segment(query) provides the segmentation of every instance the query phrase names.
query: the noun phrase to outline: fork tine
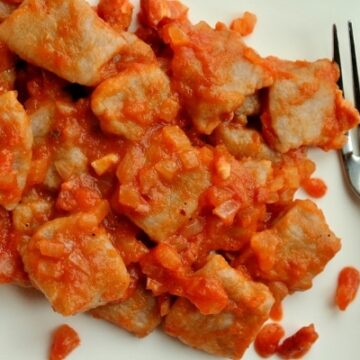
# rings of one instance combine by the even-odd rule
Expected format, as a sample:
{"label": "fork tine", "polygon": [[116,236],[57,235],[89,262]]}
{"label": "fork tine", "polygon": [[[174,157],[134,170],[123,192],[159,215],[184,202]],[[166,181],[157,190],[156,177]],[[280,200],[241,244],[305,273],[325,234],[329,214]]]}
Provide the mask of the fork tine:
{"label": "fork tine", "polygon": [[360,111],[360,90],[359,77],[357,63],[355,45],[353,31],[352,24],[349,20],[348,25],[348,29],[350,41],[351,56],[352,70],[353,78],[353,82],[354,100],[356,108]]}
{"label": "fork tine", "polygon": [[[339,78],[337,83],[339,87],[342,91],[343,92],[343,96],[345,96],[344,91],[342,73],[341,57],[340,53],[338,36],[336,24],[333,24],[333,60],[339,67],[340,73]],[[346,159],[348,155],[353,153],[353,145],[351,137],[349,133],[350,132],[346,132],[347,140],[344,146],[341,151],[344,158],[343,161],[345,168],[347,168]]]}
{"label": "fork tine", "polygon": [[[346,178],[350,187],[360,199],[360,156],[355,154],[353,150],[353,141],[349,132],[346,132],[347,140],[341,151],[341,158]],[[359,111],[360,105],[360,94],[359,77],[356,58],[354,36],[351,22],[349,20],[348,25],[348,29],[350,42],[352,69],[353,81],[354,97],[356,106]],[[333,49],[334,47],[333,61],[339,65],[340,71],[340,76],[338,82],[339,87],[343,92],[343,82],[341,64],[339,44],[336,25],[334,23],[333,28]]]}
{"label": "fork tine", "polygon": [[339,47],[339,43],[338,39],[337,28],[335,24],[333,24],[333,52],[334,50],[333,57],[333,61],[335,61],[338,65],[340,70],[340,74],[339,78],[338,83],[339,88],[344,92],[342,74],[341,59]]}

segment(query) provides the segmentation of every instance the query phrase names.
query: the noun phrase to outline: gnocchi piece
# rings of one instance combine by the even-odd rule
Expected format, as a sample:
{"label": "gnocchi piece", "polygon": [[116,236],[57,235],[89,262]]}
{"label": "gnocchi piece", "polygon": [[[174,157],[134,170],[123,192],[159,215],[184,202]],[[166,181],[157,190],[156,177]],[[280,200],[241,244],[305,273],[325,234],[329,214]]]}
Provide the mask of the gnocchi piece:
{"label": "gnocchi piece", "polygon": [[110,213],[104,220],[104,226],[107,231],[110,235],[114,246],[120,254],[126,266],[128,267],[132,264],[138,263],[143,256],[149,251],[145,244],[140,240],[137,237],[141,229],[138,228],[125,217],[116,215],[114,213]]}
{"label": "gnocchi piece", "polygon": [[32,161],[28,178],[28,186],[43,184],[50,189],[57,189],[60,185],[61,179],[55,168],[54,163],[53,145],[49,145],[54,141],[52,134],[56,133],[51,131],[56,123],[56,102],[52,99],[43,99],[39,101],[30,99],[26,105],[26,109],[30,119],[33,136],[33,148]]}
{"label": "gnocchi piece", "polygon": [[130,140],[139,140],[149,126],[157,122],[171,122],[176,117],[178,109],[178,103],[176,97],[171,94],[170,81],[157,64],[136,64],[129,67],[125,70],[117,75],[104,81],[97,87],[92,96],[91,106],[94,113],[99,118],[102,129],[109,133],[123,136]]}
{"label": "gnocchi piece", "polygon": [[[84,133],[89,129],[84,128],[85,115],[77,108],[77,104],[70,101],[62,94],[54,99],[46,98],[39,101],[32,99],[30,100],[35,102],[35,106],[29,102],[28,111],[31,121],[34,135],[33,160],[30,175],[30,184],[42,184],[51,189],[58,189],[62,181],[67,181],[73,176],[78,176],[88,171],[89,160],[86,153],[89,148],[83,143],[87,140]],[[86,118],[89,124],[91,118]]]}
{"label": "gnocchi piece", "polygon": [[150,333],[160,324],[161,318],[158,305],[155,297],[151,293],[142,286],[138,286],[132,295],[127,299],[118,303],[105,305],[92,310],[91,313],[94,317],[106,320],[134,334],[139,337],[145,337]]}
{"label": "gnocchi piece", "polygon": [[89,86],[94,85],[101,80],[101,68],[108,63],[128,42],[119,34],[99,18],[89,4],[83,0],[25,0],[20,7],[11,14],[0,26],[0,39],[6,43],[8,47],[26,61],[46,69],[69,81]]}
{"label": "gnocchi piece", "polygon": [[[99,172],[113,170],[115,173],[116,166],[115,161],[123,146],[123,140],[113,136],[109,136],[100,131],[99,122],[91,110],[89,99],[81,99],[76,102],[71,101],[64,93],[32,98],[26,102],[27,110],[31,118],[34,135],[33,159],[28,184],[33,185],[41,184],[50,189],[58,190],[62,181],[67,181],[74,176],[79,176],[89,172],[89,165],[93,163]],[[114,154],[109,159],[104,156]]]}
{"label": "gnocchi piece", "polygon": [[237,123],[233,123],[229,124],[221,124],[214,130],[214,139],[216,144],[224,144],[229,152],[238,159],[241,159],[249,157],[256,159],[261,159],[274,161],[278,160],[279,156],[275,151],[271,150],[264,140],[259,132],[253,129],[249,129]]}
{"label": "gnocchi piece", "polygon": [[99,224],[106,215],[109,206],[105,200],[97,206],[91,213],[79,213],[63,218],[57,218],[42,225],[34,234],[21,255],[26,269],[34,285],[43,292],[53,306],[54,310],[64,315],[71,315],[103,305],[109,302],[120,300],[125,294],[130,282],[129,275],[121,257],[114,247],[108,234]]}
{"label": "gnocchi piece", "polygon": [[80,174],[87,170],[88,161],[81,148],[75,145],[79,139],[79,127],[75,105],[65,98],[62,93],[54,98],[47,95],[39,99],[35,97],[27,101],[26,108],[30,118],[34,138],[33,153],[33,157],[28,182],[28,186],[42,184],[48,188],[54,190],[59,188],[62,180],[68,180],[71,176]]}
{"label": "gnocchi piece", "polygon": [[[15,70],[15,56],[8,48],[4,43],[0,42],[0,94],[14,89],[15,79],[16,75]],[[1,12],[1,1],[0,3],[0,14]],[[1,13],[0,18],[1,20]]]}
{"label": "gnocchi piece", "polygon": [[86,172],[88,167],[88,160],[82,149],[76,146],[62,146],[58,151],[55,157],[54,161],[54,165],[57,172],[62,180],[67,181],[73,176],[79,175]]}
{"label": "gnocchi piece", "polygon": [[[14,231],[16,242],[16,247],[14,247],[15,255],[19,260],[18,261],[21,265],[21,270],[25,273],[23,269],[23,263],[19,254],[24,252],[32,236],[40,226],[53,218],[54,214],[54,200],[51,195],[32,189],[25,195],[23,197],[21,201],[12,212],[12,220],[13,224],[12,229]],[[22,282],[22,285],[31,285],[27,275],[25,277],[26,282]]]}
{"label": "gnocchi piece", "polygon": [[181,298],[176,301],[165,320],[164,327],[166,333],[177,338],[186,344],[195,348],[200,349],[219,356],[239,359],[253,340],[263,324],[268,319],[270,310],[274,301],[270,291],[265,285],[252,281],[243,272],[231,268],[221,255],[211,255],[206,265],[196,273],[217,279],[221,282],[231,300],[231,304],[222,313],[215,315],[202,315],[187,299]]}
{"label": "gnocchi piece", "polygon": [[18,249],[18,238],[13,231],[11,217],[10,213],[1,207],[0,208],[0,284],[5,283],[14,283],[23,286],[29,286],[29,280],[27,275],[24,270],[23,264]]}
{"label": "gnocchi piece", "polygon": [[45,101],[38,102],[36,108],[31,110],[27,108],[27,112],[30,118],[32,131],[33,132],[34,146],[41,145],[44,141],[44,140],[51,130],[55,122],[56,106],[55,102],[52,100],[43,100]]}
{"label": "gnocchi piece", "polygon": [[165,243],[161,243],[140,259],[141,270],[147,277],[147,288],[152,290],[154,295],[162,295],[167,293],[173,295],[186,298],[199,309],[202,314],[219,314],[225,309],[229,302],[229,299],[220,281],[211,277],[201,275],[193,272],[191,268],[183,260],[183,259],[173,247]]}
{"label": "gnocchi piece", "polygon": [[10,3],[9,3],[5,0],[0,0],[0,23],[5,20],[8,16],[10,16],[12,12],[17,8],[16,4]]}
{"label": "gnocchi piece", "polygon": [[24,196],[21,201],[12,212],[12,217],[14,226],[14,230],[19,233],[30,236],[43,224],[51,219],[54,213],[54,199],[50,196],[45,194],[41,194],[38,190],[32,189]]}
{"label": "gnocchi piece", "polygon": [[251,95],[245,97],[244,101],[240,107],[236,110],[237,115],[250,116],[260,115],[261,105],[260,96],[259,92],[258,92]]}
{"label": "gnocchi piece", "polygon": [[32,144],[33,138],[29,119],[23,107],[17,100],[15,91],[10,91],[0,95],[0,205],[4,206],[7,210],[12,210],[17,204],[20,201],[30,167],[32,154]]}
{"label": "gnocchi piece", "polygon": [[241,106],[247,96],[254,94],[257,90],[272,84],[272,74],[267,68],[264,60],[244,44],[241,35],[229,30],[213,30],[207,23],[202,22],[195,26],[183,25],[171,23],[165,29],[165,40],[169,42],[174,52],[172,64],[173,83],[197,130],[202,133],[209,134],[224,120],[233,117],[233,113]]}
{"label": "gnocchi piece", "polygon": [[278,151],[284,153],[292,149],[296,149],[302,146],[317,146],[325,150],[342,148],[346,140],[345,132],[360,123],[360,115],[347,101],[343,99],[341,91],[337,88],[336,82],[339,76],[338,66],[328,60],[319,60],[312,63],[304,61],[291,62],[271,58],[275,71],[275,80],[269,91],[268,108],[262,116],[264,135],[270,145]]}
{"label": "gnocchi piece", "polygon": [[[265,171],[267,163],[268,173],[266,185],[258,186],[258,190],[256,198],[261,203],[287,202],[292,200],[296,192],[307,178],[308,179],[315,170],[315,164],[306,157],[306,150],[302,149],[290,152],[286,154],[281,154],[274,151],[265,143],[260,133],[252,129],[248,129],[239,124],[232,123],[232,124],[222,124],[215,130],[213,139],[216,144],[223,144],[230,153],[238,159],[240,164],[244,164],[248,163],[247,167],[258,169],[257,174],[261,175],[261,169]],[[236,182],[240,184],[245,180],[240,180]],[[232,162],[235,166],[237,162]],[[257,177],[256,172],[253,176]]]}
{"label": "gnocchi piece", "polygon": [[192,147],[189,140],[183,131],[178,126],[167,126],[153,134],[144,144],[130,144],[117,170],[117,176],[120,182],[120,187],[118,200],[125,214],[149,235],[154,241],[161,242],[174,233],[194,215],[198,209],[200,195],[210,186],[210,175],[206,161],[202,160],[202,150]]}
{"label": "gnocchi piece", "polygon": [[252,116],[258,115],[260,114],[261,106],[260,97],[258,93],[256,93],[245,97],[244,101],[239,108],[235,110],[234,117],[234,121],[243,125],[246,125],[248,121],[247,117]]}
{"label": "gnocchi piece", "polygon": [[148,44],[141,40],[134,34],[130,32],[123,32],[121,35],[126,42],[121,50],[102,71],[104,75],[103,78],[107,78],[115,75],[129,66],[137,63],[141,64],[152,63],[157,63],[156,57],[152,49]]}
{"label": "gnocchi piece", "polygon": [[286,213],[276,220],[272,227],[262,232],[255,234],[251,240],[251,248],[254,253],[257,260],[258,270],[256,270],[256,276],[264,280],[273,281],[280,281],[286,284],[286,285],[291,292],[309,289],[312,285],[312,279],[323,270],[325,266],[340,249],[341,245],[339,240],[329,228],[325,221],[324,215],[312,201],[308,200],[296,200],[291,206]]}

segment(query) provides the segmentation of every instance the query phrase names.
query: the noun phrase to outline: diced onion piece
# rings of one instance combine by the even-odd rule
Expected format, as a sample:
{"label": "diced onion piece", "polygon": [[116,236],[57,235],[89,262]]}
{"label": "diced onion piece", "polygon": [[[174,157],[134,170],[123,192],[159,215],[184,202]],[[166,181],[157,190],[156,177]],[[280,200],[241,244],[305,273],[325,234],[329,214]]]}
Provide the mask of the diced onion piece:
{"label": "diced onion piece", "polygon": [[192,147],[190,141],[184,132],[177,126],[168,126],[164,128],[162,132],[163,136],[165,142],[171,150],[179,151],[182,150],[186,150]]}
{"label": "diced onion piece", "polygon": [[119,157],[117,154],[111,153],[110,153],[101,158],[94,161],[91,164],[92,167],[96,173],[96,174],[100,176],[114,168],[115,166],[119,161]]}
{"label": "diced onion piece", "polygon": [[155,166],[156,171],[159,173],[160,177],[167,181],[171,181],[175,177],[178,172],[179,168],[178,164],[175,161],[171,160],[160,160]]}
{"label": "diced onion piece", "polygon": [[226,201],[217,207],[213,210],[213,213],[226,222],[232,222],[236,214],[240,207],[240,204],[234,200],[230,199],[230,200]]}
{"label": "diced onion piece", "polygon": [[134,186],[130,185],[123,185],[120,187],[119,194],[119,202],[123,205],[133,209],[135,211],[142,214],[147,213],[150,211],[150,207],[148,203],[144,200],[138,191]]}
{"label": "diced onion piece", "polygon": [[57,262],[52,262],[48,260],[43,260],[38,263],[37,267],[37,271],[39,275],[48,277],[49,278],[58,279],[63,275],[63,271],[59,263]]}
{"label": "diced onion piece", "polygon": [[158,245],[154,252],[154,254],[156,259],[165,269],[177,271],[176,270],[183,266],[181,259],[181,258],[178,253],[169,246],[165,244],[161,244],[159,245]]}
{"label": "diced onion piece", "polygon": [[121,160],[117,169],[116,173],[117,177],[122,184],[128,183],[134,180],[138,173],[145,163],[145,157],[140,147],[136,146],[132,146],[126,153],[124,157]]}
{"label": "diced onion piece", "polygon": [[232,194],[229,190],[219,187],[216,186],[212,186],[208,189],[207,194],[207,199],[210,205],[215,208],[219,206],[228,200],[232,199]]}
{"label": "diced onion piece", "polygon": [[165,317],[169,312],[171,307],[171,303],[170,296],[168,295],[162,295],[158,297],[157,296],[157,301],[160,314],[161,317]]}
{"label": "diced onion piece", "polygon": [[59,258],[67,254],[67,250],[64,244],[58,242],[45,240],[42,240],[37,242],[37,246],[41,254],[52,258]]}
{"label": "diced onion piece", "polygon": [[220,176],[222,180],[225,180],[229,178],[231,174],[231,165],[226,159],[224,156],[220,156],[217,160],[215,166],[216,171],[219,176]]}
{"label": "diced onion piece", "polygon": [[90,275],[91,273],[91,271],[89,263],[86,258],[82,255],[80,251],[76,251],[75,249],[69,256],[69,261],[79,269],[85,273],[85,274]]}
{"label": "diced onion piece", "polygon": [[202,231],[203,231],[205,225],[205,221],[204,219],[199,217],[200,218],[196,218],[189,222],[182,230],[182,234],[185,238],[189,238],[200,233]]}
{"label": "diced onion piece", "polygon": [[146,284],[146,288],[149,290],[151,290],[154,296],[158,296],[163,294],[167,292],[167,288],[159,282],[153,279],[149,278],[147,278]]}
{"label": "diced onion piece", "polygon": [[200,164],[198,155],[196,150],[188,150],[190,151],[186,151],[179,154],[181,162],[186,170],[190,170],[196,168],[198,168]]}

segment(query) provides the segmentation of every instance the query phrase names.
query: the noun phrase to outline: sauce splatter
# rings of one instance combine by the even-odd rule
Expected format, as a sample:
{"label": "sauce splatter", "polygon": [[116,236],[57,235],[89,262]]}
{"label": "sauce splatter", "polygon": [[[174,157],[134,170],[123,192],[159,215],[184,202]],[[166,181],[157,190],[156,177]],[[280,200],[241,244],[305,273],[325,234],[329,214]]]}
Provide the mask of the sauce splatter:
{"label": "sauce splatter", "polygon": [[285,334],[284,330],[281,325],[275,323],[271,323],[264,326],[261,330],[257,336],[254,344],[256,352],[262,357],[266,358],[276,353],[279,343],[281,339]]}
{"label": "sauce splatter", "polygon": [[337,287],[335,300],[337,305],[340,310],[344,311],[348,306],[355,298],[360,285],[360,274],[358,270],[352,267],[346,267],[339,273],[338,283]]}
{"label": "sauce splatter", "polygon": [[286,359],[297,359],[303,357],[307,353],[318,338],[318,335],[313,324],[302,328],[293,335],[285,339],[281,345],[277,348],[277,353],[281,358]]}
{"label": "sauce splatter", "polygon": [[311,179],[307,179],[302,182],[302,185],[305,191],[311,196],[315,198],[320,198],[324,196],[326,194],[327,190],[327,186],[323,180],[318,178],[309,178]]}
{"label": "sauce splatter", "polygon": [[80,339],[77,333],[74,329],[67,325],[62,325],[56,329],[53,335],[53,341],[51,347],[49,360],[61,360],[67,357],[67,355],[71,353],[80,343]]}

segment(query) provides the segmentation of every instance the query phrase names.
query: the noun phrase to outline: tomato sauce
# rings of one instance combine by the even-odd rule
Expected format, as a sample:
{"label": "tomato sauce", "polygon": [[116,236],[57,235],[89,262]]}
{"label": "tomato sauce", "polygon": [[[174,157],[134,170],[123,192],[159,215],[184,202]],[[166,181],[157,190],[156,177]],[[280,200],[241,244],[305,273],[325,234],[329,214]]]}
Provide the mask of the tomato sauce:
{"label": "tomato sauce", "polygon": [[[17,13],[30,11],[36,21],[53,16],[57,25],[56,39],[48,32],[49,41],[34,41],[27,50],[32,61],[66,77],[68,81],[19,59],[0,42],[0,94],[16,87],[19,105],[24,107],[32,123],[33,145],[26,152],[32,156],[29,173],[24,175],[25,190],[19,189],[13,149],[20,146],[21,137],[10,121],[0,126],[0,196],[22,200],[12,213],[0,207],[0,283],[32,284],[44,293],[55,310],[66,315],[97,309],[127,304],[131,307],[128,316],[134,322],[147,317],[147,306],[154,307],[157,318],[171,318],[179,310],[180,318],[168,327],[170,333],[190,345],[224,357],[239,358],[256,336],[255,349],[262,358],[276,354],[285,359],[298,358],[307,353],[318,337],[314,325],[304,327],[280,343],[285,334],[282,326],[274,323],[263,325],[269,319],[282,320],[282,302],[288,294],[311,287],[313,279],[340,248],[340,242],[328,227],[322,214],[313,202],[293,199],[301,185],[310,196],[317,198],[326,195],[327,187],[323,180],[311,177],[316,166],[306,155],[308,143],[293,147],[278,147],[281,140],[275,124],[270,97],[278,79],[291,82],[296,94],[290,106],[298,106],[315,96],[320,85],[328,85],[334,96],[333,115],[323,129],[329,142],[314,144],[326,149],[341,146],[346,129],[359,122],[359,117],[342,98],[336,86],[337,67],[328,60],[321,74],[323,82],[297,83],[289,65],[307,70],[313,63],[281,61],[275,58],[261,58],[242,38],[253,32],[257,16],[247,12],[228,26],[219,22],[214,29],[203,21],[194,26],[187,17],[188,8],[176,0],[142,0],[137,33],[145,42],[126,31],[130,25],[134,6],[127,0],[100,0],[98,7],[91,10],[83,1],[49,1],[47,13],[33,4]],[[340,272],[335,301],[340,310],[345,310],[355,297],[360,283],[359,270],[347,267]],[[81,343],[76,331],[67,325],[62,325],[54,333],[49,360],[62,360]],[[242,132],[230,132],[236,146],[247,148],[246,156],[236,153],[216,134],[219,126],[226,128],[236,123]],[[98,51],[101,56],[102,33],[119,45],[107,60],[96,64]],[[76,51],[85,41],[89,40],[89,58],[76,57]],[[94,76],[83,83],[75,75],[84,67]],[[88,24],[90,38],[82,38],[81,23]],[[257,110],[244,111],[248,99],[257,104]],[[308,225],[308,218],[316,220],[320,232]],[[141,293],[139,304],[130,305],[139,289]],[[287,107],[286,101],[279,101],[279,107]],[[22,0],[6,0],[17,5]],[[29,275],[23,270],[23,260]]]}

